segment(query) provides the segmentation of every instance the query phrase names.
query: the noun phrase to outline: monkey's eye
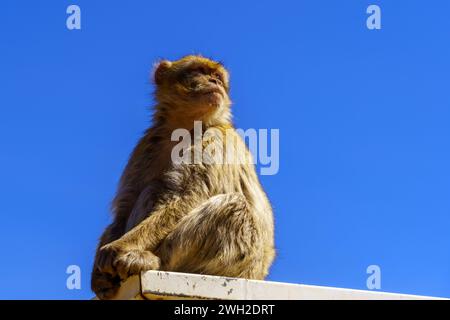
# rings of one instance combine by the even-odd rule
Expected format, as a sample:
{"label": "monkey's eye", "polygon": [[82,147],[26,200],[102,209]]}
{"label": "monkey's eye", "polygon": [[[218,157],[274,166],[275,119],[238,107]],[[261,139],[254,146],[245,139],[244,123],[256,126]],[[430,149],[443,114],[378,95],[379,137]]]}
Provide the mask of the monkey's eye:
{"label": "monkey's eye", "polygon": [[189,73],[194,74],[208,74],[208,70],[204,67],[202,66],[198,66],[196,67],[195,67],[189,70]]}
{"label": "monkey's eye", "polygon": [[218,72],[214,72],[212,75],[213,77],[221,81],[221,82],[225,82],[224,81],[222,74]]}

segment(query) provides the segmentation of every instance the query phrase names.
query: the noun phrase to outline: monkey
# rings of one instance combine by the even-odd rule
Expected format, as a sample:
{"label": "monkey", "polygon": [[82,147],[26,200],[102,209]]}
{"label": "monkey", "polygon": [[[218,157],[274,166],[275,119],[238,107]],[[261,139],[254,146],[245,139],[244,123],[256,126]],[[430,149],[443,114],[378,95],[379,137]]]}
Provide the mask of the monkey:
{"label": "monkey", "polygon": [[[273,211],[268,198],[259,181],[251,155],[243,140],[234,128],[231,117],[231,104],[228,72],[222,64],[199,55],[188,55],[176,61],[162,60],[156,66],[153,75],[155,104],[151,127],[147,129],[133,151],[123,172],[112,204],[113,220],[100,237],[95,256],[91,279],[91,287],[99,299],[111,299],[116,295],[121,283],[131,276],[147,270],[160,270],[263,280],[267,275],[275,256]],[[250,161],[219,163],[181,163],[173,161],[172,151],[177,142],[170,139],[173,131],[180,128],[192,132],[195,121],[200,121],[203,129],[214,129],[208,138],[201,141],[200,146],[207,147],[214,152],[224,147],[231,150],[236,157],[244,155]],[[193,143],[188,146],[187,153],[195,152],[198,145]],[[226,132],[231,135],[233,143],[227,143],[224,138]]]}

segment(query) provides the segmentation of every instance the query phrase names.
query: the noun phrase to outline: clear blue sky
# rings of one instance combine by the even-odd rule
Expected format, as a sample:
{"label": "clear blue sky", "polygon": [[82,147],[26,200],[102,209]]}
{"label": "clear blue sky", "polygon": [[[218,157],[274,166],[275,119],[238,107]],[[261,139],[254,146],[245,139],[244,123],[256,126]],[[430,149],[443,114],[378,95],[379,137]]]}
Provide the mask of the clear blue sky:
{"label": "clear blue sky", "polygon": [[[192,53],[199,53],[223,61],[231,71],[235,121],[239,128],[280,128],[280,169],[279,174],[260,178],[274,206],[278,256],[269,276],[271,280],[362,289],[366,288],[366,267],[376,263],[382,270],[382,291],[389,291],[450,297],[450,18],[450,1],[419,1],[333,1],[143,1],[6,1],[0,3],[0,209],[1,217],[0,298],[46,298],[67,299],[90,298],[90,271],[97,239],[110,219],[108,210],[118,179],[130,153],[144,129],[149,125],[152,87],[148,79],[153,62],[162,57],[173,59]],[[366,28],[366,9],[369,4],[379,4],[382,10],[382,30],[372,32]],[[82,290],[66,290],[66,266],[78,264],[82,271]],[[81,8],[82,30],[69,31],[66,27],[66,7],[77,3]]]}

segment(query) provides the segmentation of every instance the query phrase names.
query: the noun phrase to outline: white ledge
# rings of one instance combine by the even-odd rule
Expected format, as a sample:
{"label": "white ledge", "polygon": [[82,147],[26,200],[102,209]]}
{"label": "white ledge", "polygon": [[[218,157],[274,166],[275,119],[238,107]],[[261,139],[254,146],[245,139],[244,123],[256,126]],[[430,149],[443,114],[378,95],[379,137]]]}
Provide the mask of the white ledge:
{"label": "white ledge", "polygon": [[155,300],[178,299],[209,299],[232,300],[420,300],[439,299],[443,298],[371,291],[347,289],[266,281],[250,280],[237,278],[159,271],[147,271],[138,276],[131,277],[122,285],[115,299],[120,300]]}

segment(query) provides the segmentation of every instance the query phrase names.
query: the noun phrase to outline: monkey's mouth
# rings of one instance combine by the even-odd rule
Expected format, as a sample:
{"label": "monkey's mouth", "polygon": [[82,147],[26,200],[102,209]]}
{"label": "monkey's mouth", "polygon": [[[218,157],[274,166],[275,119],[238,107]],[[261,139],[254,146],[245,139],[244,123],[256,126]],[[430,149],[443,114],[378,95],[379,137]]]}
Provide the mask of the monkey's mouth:
{"label": "monkey's mouth", "polygon": [[221,106],[224,102],[225,96],[222,90],[218,87],[212,86],[207,86],[209,87],[204,87],[195,91],[192,98],[199,103],[204,106],[207,106],[208,108]]}
{"label": "monkey's mouth", "polygon": [[224,94],[222,89],[219,86],[213,85],[209,86],[203,87],[202,88],[198,88],[194,93],[197,95],[212,95],[217,94],[223,97]]}

